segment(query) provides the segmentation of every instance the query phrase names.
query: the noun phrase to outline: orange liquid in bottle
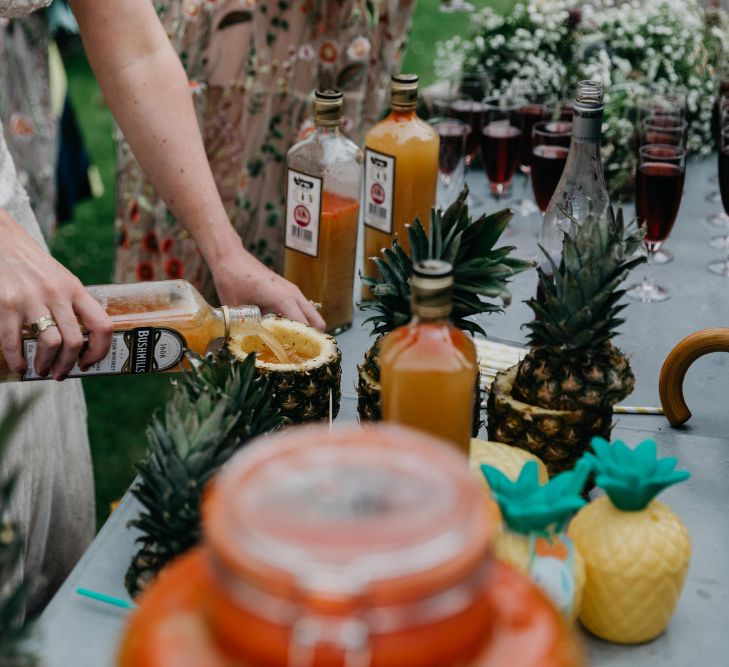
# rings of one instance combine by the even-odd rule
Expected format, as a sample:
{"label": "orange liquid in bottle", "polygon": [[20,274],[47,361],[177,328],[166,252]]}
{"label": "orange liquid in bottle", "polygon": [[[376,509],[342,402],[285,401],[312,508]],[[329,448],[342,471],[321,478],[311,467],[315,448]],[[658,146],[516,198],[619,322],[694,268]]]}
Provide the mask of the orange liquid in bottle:
{"label": "orange liquid in bottle", "polygon": [[325,321],[329,332],[339,332],[351,326],[353,314],[353,285],[359,211],[359,201],[325,191],[322,197],[322,204],[319,235],[319,256],[315,257],[287,248],[285,252],[285,278],[297,285],[308,299],[322,304],[321,314]]}
{"label": "orange liquid in bottle", "polygon": [[465,333],[444,321],[431,322],[415,322],[399,328],[384,337],[380,344],[380,358],[383,419],[426,431],[455,445],[467,454],[469,449],[473,419],[474,392],[477,373],[477,359],[474,345]]}
{"label": "orange liquid in bottle", "polygon": [[[368,258],[380,255],[381,248],[390,247],[393,237],[397,235],[398,240],[408,252],[410,247],[406,226],[412,224],[416,216],[425,228],[429,230],[431,210],[436,200],[439,148],[439,138],[436,132],[412,111],[393,111],[390,115],[371,129],[366,138],[366,148],[395,157],[395,172],[393,198],[392,233],[386,233],[369,226],[365,226],[363,274],[373,278],[378,274],[375,265]],[[363,288],[363,298],[369,298],[369,289]]]}

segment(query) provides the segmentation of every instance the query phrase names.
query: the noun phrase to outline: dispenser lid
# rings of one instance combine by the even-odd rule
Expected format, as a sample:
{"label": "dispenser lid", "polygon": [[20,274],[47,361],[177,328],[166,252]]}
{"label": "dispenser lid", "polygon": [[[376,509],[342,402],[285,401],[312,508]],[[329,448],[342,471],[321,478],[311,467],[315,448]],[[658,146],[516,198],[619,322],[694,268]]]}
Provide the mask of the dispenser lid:
{"label": "dispenser lid", "polygon": [[210,549],[230,571],[279,596],[333,603],[366,599],[373,604],[391,604],[417,599],[451,586],[481,566],[489,553],[494,527],[481,491],[468,473],[466,459],[450,445],[416,431],[388,425],[363,428],[352,426],[331,431],[326,427],[290,428],[275,436],[262,438],[239,453],[213,483],[203,508],[205,536]]}

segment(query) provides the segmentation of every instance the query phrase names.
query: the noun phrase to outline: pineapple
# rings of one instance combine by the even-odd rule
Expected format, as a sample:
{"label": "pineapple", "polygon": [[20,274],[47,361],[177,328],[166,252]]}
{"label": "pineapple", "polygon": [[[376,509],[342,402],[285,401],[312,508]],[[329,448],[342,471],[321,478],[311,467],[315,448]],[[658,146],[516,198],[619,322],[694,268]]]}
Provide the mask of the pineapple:
{"label": "pineapple", "polygon": [[132,492],[145,509],[129,524],[143,533],[136,541],[142,545],[127,571],[124,584],[133,596],[145,588],[168,562],[200,541],[200,501],[206,483],[225,462],[249,439],[279,429],[284,420],[274,403],[268,380],[259,376],[255,366],[255,354],[240,363],[224,350],[220,355],[203,359],[190,353],[192,370],[185,372],[182,382],[176,382],[173,393],[165,407],[164,419],[154,415],[147,431],[150,449],[148,458],[138,466],[139,479]]}
{"label": "pineapple", "polygon": [[575,224],[564,236],[563,256],[559,266],[550,260],[553,278],[539,268],[539,284],[543,298],[527,301],[536,318],[525,326],[529,329],[530,352],[516,367],[498,375],[494,382],[487,407],[489,438],[525,448],[545,460],[551,475],[570,468],[588,447],[592,435],[609,438],[612,422],[612,407],[633,391],[634,377],[627,358],[611,341],[622,321],[618,316],[625,306],[619,302],[625,291],[618,288],[631,269],[643,261],[645,257],[634,255],[642,243],[643,231],[634,227],[626,228],[621,210],[614,221],[609,210],[598,214],[592,213],[582,225]]}
{"label": "pineapple", "polygon": [[[40,664],[36,656],[30,651],[25,643],[30,629],[24,624],[25,606],[29,582],[25,581],[17,583],[14,579],[23,551],[23,539],[17,528],[7,517],[8,506],[16,484],[17,474],[13,472],[4,479],[0,479],[0,664],[4,667],[30,667]],[[26,408],[18,408],[10,406],[0,421],[0,460],[10,437]]]}
{"label": "pineapple", "polygon": [[232,355],[239,360],[245,360],[250,353],[257,352],[256,366],[259,372],[268,378],[274,395],[275,404],[289,422],[295,424],[327,420],[337,416],[341,398],[341,353],[334,338],[306,325],[280,317],[266,317],[261,322],[267,331],[278,339],[291,357],[291,364],[281,364],[272,355],[261,338],[254,335],[237,337],[228,341],[227,346]]}
{"label": "pineapple", "polygon": [[585,583],[585,565],[579,551],[564,534],[565,525],[572,514],[587,503],[580,494],[589,473],[589,467],[582,466],[554,477],[546,484],[540,484],[538,463],[528,460],[515,481],[494,466],[482,464],[481,470],[501,511],[504,522],[495,545],[495,556],[524,574],[533,578],[552,598],[558,608],[572,621],[577,617]]}
{"label": "pineapple", "polygon": [[650,641],[663,632],[673,613],[682,589],[690,558],[691,546],[687,529],[673,511],[654,497],[662,490],[689,477],[689,473],[675,470],[676,458],[657,459],[655,442],[645,441],[632,450],[619,440],[613,444],[597,437],[592,444],[594,454],[587,453],[585,458],[591,465],[596,476],[596,484],[607,493],[579,511],[569,525],[568,532],[585,559],[587,577],[580,617],[584,626],[596,636],[616,643],[631,644]]}
{"label": "pineapple", "polygon": [[[503,308],[485,299],[499,298],[506,304],[512,297],[506,285],[509,278],[533,266],[532,263],[511,257],[514,247],[493,248],[513,215],[509,208],[475,220],[470,216],[467,205],[468,189],[464,189],[455,202],[444,212],[433,210],[429,235],[417,219],[408,229],[411,253],[407,253],[395,238],[391,248],[382,250],[382,257],[370,258],[376,263],[380,278],[362,277],[363,283],[370,288],[374,300],[362,304],[360,308],[373,313],[365,322],[373,324],[373,334],[378,337],[367,351],[362,365],[358,367],[358,412],[361,420],[381,420],[380,399],[379,341],[381,336],[411,321],[410,282],[414,263],[429,259],[440,259],[448,262],[454,266],[453,307],[452,319],[456,326],[472,334],[485,333],[481,326],[471,319],[475,314],[501,312]],[[481,394],[477,390],[474,417],[474,436],[478,432],[481,421],[480,416]]]}
{"label": "pineapple", "polygon": [[481,471],[481,465],[487,464],[498,469],[512,481],[516,481],[526,463],[533,460],[537,465],[539,482],[544,485],[549,479],[546,467],[538,458],[522,449],[500,443],[473,438],[471,442],[469,457],[469,468],[475,479],[484,485],[485,490],[489,489],[486,479]]}

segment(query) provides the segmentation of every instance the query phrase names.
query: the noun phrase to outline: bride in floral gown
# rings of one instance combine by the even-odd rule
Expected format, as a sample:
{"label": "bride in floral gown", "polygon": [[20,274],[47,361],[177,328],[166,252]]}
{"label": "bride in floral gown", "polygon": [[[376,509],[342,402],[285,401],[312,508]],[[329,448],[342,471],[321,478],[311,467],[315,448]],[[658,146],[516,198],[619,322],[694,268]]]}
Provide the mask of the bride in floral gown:
{"label": "bride in floral gown", "polygon": [[[143,167],[211,266],[218,293],[229,304],[257,303],[265,310],[274,310],[321,327],[324,323],[297,288],[269,271],[248,253],[229,224],[208,165],[184,73],[149,0],[71,0],[87,52],[108,103]],[[86,429],[86,411],[79,381],[0,384],[0,408],[2,412],[27,399],[35,399],[6,451],[0,477],[18,471],[20,475],[8,518],[17,523],[26,540],[22,567],[32,584],[29,612],[38,611],[60,584],[92,538],[94,529],[93,479]],[[18,374],[26,370],[21,348],[22,328],[36,324],[39,344],[34,368],[43,376],[52,371],[55,380],[63,380],[77,360],[83,368],[104,356],[110,347],[111,326],[108,316],[74,276],[50,256],[9,152],[0,126],[0,345],[6,364]],[[17,18],[48,4],[51,0],[0,0],[0,18]],[[89,348],[84,348],[79,321],[89,333]]]}

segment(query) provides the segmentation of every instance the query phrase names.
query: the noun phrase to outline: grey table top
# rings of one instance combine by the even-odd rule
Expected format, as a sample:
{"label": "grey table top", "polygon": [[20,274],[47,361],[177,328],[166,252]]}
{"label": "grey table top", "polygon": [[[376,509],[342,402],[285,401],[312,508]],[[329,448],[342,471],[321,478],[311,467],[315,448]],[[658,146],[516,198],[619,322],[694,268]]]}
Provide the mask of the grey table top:
{"label": "grey table top", "polygon": [[[725,377],[729,356],[714,353],[696,363],[686,378],[685,394],[694,415],[686,428],[672,430],[663,417],[620,416],[613,434],[633,445],[648,437],[657,439],[661,453],[678,457],[680,466],[693,472],[689,482],[669,489],[661,498],[677,510],[691,532],[694,552],[684,591],[667,632],[652,643],[636,647],[614,646],[586,636],[590,663],[598,667],[659,666],[683,667],[696,662],[710,666],[724,664],[729,650],[729,523],[723,510],[729,495],[729,417],[727,412],[729,377]],[[635,392],[627,401],[632,405],[658,405],[657,379],[663,359],[679,339],[700,328],[729,325],[729,280],[708,274],[704,264],[717,255],[705,244],[714,230],[702,220],[717,209],[704,198],[714,186],[708,179],[716,172],[715,159],[689,163],[684,201],[668,247],[676,255],[673,263],[655,268],[656,279],[671,290],[671,299],[661,304],[630,304],[619,346],[630,355],[637,380]],[[79,597],[74,589],[84,587],[124,598],[123,576],[134,552],[134,533],[125,526],[138,510],[134,500],[128,493],[40,618],[39,629],[41,651],[48,667],[101,667],[114,665],[117,644],[127,612]],[[339,421],[356,419],[355,385],[356,364],[371,341],[358,313],[354,327],[338,339],[343,352],[343,398]],[[524,341],[520,326],[531,314],[522,301],[534,291],[534,274],[522,275],[513,283],[514,300],[506,315],[489,317],[487,324],[489,335],[508,340]],[[514,235],[506,241],[517,246],[522,256],[534,256],[539,218],[532,216],[513,220]],[[474,173],[471,180],[473,192],[486,192],[483,173]],[[520,178],[514,189],[514,198],[522,196],[524,185]]]}

